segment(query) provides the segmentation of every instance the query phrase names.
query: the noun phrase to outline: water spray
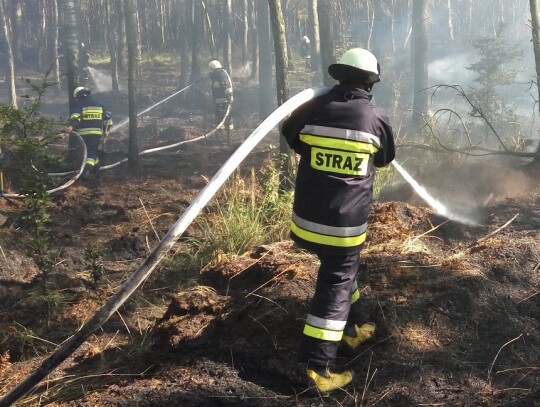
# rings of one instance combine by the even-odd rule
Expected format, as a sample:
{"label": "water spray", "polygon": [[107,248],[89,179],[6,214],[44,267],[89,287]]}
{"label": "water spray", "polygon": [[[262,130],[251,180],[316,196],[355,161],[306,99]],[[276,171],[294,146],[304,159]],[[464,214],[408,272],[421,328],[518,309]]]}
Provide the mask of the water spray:
{"label": "water spray", "polygon": [[394,167],[400,174],[411,186],[415,191],[436,213],[449,219],[461,223],[470,225],[478,223],[477,221],[467,216],[454,213],[451,212],[445,205],[435,198],[406,171],[396,160],[392,160],[392,164]]}
{"label": "water spray", "polygon": [[298,107],[317,96],[326,93],[328,88],[321,88],[306,89],[293,97],[280,106],[261,123],[235,151],[200,192],[182,215],[137,269],[128,278],[111,298],[99,309],[95,315],[70,337],[60,345],[56,351],[46,359],[28,376],[0,399],[0,407],[8,407],[23,396],[64,361],[113,315],[117,310],[147,278],[182,234],[234,171],[259,142],[282,120]]}
{"label": "water spray", "polygon": [[[200,80],[193,82],[182,89],[176,92],[162,100],[158,102],[144,110],[138,113],[137,116],[138,117],[158,106],[186,90],[202,79],[198,79]],[[129,123],[129,117],[121,122],[117,125],[114,126],[113,130],[116,130],[122,127],[123,127]]]}

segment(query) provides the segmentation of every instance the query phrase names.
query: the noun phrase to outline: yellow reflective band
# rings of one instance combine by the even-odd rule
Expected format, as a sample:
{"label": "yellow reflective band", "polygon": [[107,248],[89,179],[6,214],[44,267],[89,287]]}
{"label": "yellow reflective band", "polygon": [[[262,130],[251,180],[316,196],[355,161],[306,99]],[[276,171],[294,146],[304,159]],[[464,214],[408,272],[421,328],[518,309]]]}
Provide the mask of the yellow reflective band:
{"label": "yellow reflective band", "polygon": [[360,141],[365,142],[369,144],[373,144],[378,147],[380,146],[380,138],[368,132],[357,130],[339,128],[315,125],[306,125],[300,133],[321,136],[340,139]]}
{"label": "yellow reflective band", "polygon": [[99,107],[83,107],[82,110],[83,113],[102,113],[103,111],[103,109]]}
{"label": "yellow reflective band", "polygon": [[299,237],[307,241],[320,244],[329,246],[342,247],[352,247],[357,246],[361,244],[365,241],[366,237],[366,232],[356,236],[345,237],[341,237],[326,235],[308,231],[297,226],[294,221],[291,221],[291,231]]}
{"label": "yellow reflective band", "polygon": [[353,293],[351,297],[351,304],[355,303],[360,297],[360,293],[358,289],[356,289]]}
{"label": "yellow reflective band", "polygon": [[311,146],[335,149],[338,149],[346,151],[361,153],[375,154],[378,150],[376,146],[372,144],[359,141],[349,140],[316,136],[304,134],[300,134],[300,140],[305,143]]}
{"label": "yellow reflective band", "polygon": [[304,335],[318,339],[330,341],[335,341],[337,342],[341,340],[343,335],[343,331],[335,331],[319,328],[317,328],[307,324],[305,324],[303,332]]}
{"label": "yellow reflective band", "polygon": [[85,128],[77,130],[78,134],[82,136],[83,135],[96,135],[101,136],[102,134],[102,129],[92,128],[83,129]]}
{"label": "yellow reflective band", "polygon": [[323,149],[315,147],[312,147],[311,152],[311,167],[318,170],[322,171],[355,176],[366,176],[368,173],[368,166],[370,155],[366,153],[361,153],[347,152],[336,150]]}
{"label": "yellow reflective band", "polygon": [[74,113],[69,117],[72,119],[80,119],[81,115],[80,113]]}

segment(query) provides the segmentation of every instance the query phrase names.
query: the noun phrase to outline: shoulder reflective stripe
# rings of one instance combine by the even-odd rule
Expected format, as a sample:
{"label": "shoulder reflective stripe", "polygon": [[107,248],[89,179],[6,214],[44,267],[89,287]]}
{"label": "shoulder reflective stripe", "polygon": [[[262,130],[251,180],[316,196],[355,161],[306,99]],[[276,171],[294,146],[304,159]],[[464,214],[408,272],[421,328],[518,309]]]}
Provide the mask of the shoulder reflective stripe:
{"label": "shoulder reflective stripe", "polygon": [[294,234],[303,239],[307,241],[328,246],[343,247],[352,247],[361,245],[365,241],[366,237],[366,232],[358,236],[348,237],[338,237],[325,235],[307,231],[298,227],[292,220],[291,222],[291,230]]}
{"label": "shoulder reflective stripe", "polygon": [[83,107],[82,110],[84,112],[103,112],[103,108],[102,107],[90,106],[86,106],[88,107]]}
{"label": "shoulder reflective stripe", "polygon": [[378,147],[380,147],[380,138],[370,133],[357,130],[345,129],[330,127],[314,125],[306,125],[301,132],[307,134],[324,136],[348,140],[360,141],[369,143],[374,144]]}
{"label": "shoulder reflective stripe", "polygon": [[306,220],[300,217],[295,213],[293,213],[292,218],[296,225],[301,228],[308,231],[320,234],[330,235],[340,237],[350,237],[359,235],[366,232],[368,226],[367,222],[361,225],[352,227],[340,227],[330,226],[309,221]]}
{"label": "shoulder reflective stripe", "polygon": [[317,170],[333,173],[354,176],[367,176],[369,171],[369,163],[370,155],[366,153],[347,152],[338,150],[324,149],[316,147],[312,147],[311,152],[310,163],[311,167]]}
{"label": "shoulder reflective stripe", "polygon": [[353,292],[351,296],[351,304],[356,302],[360,297],[360,293],[357,287]]}
{"label": "shoulder reflective stripe", "polygon": [[343,336],[343,331],[335,331],[318,328],[305,324],[303,332],[304,335],[318,339],[337,342],[341,340]]}
{"label": "shoulder reflective stripe", "polygon": [[86,159],[85,164],[89,165],[94,166],[97,164],[98,160],[96,159],[91,158],[87,158],[87,161]]}
{"label": "shoulder reflective stripe", "polygon": [[352,140],[344,140],[332,138],[318,136],[301,133],[300,136],[300,140],[305,143],[311,146],[336,149],[361,153],[375,154],[378,150],[377,146],[369,143]]}
{"label": "shoulder reflective stripe", "polygon": [[325,235],[307,231],[299,227],[292,220],[291,225],[291,230],[294,234],[303,239],[307,241],[315,243],[329,246],[342,247],[352,247],[361,245],[365,241],[366,237],[366,232],[358,236],[348,237],[338,237]]}
{"label": "shoulder reflective stripe", "polygon": [[82,116],[81,115],[80,113],[73,113],[70,117],[70,118],[74,119],[78,119]]}
{"label": "shoulder reflective stripe", "polygon": [[329,329],[335,331],[339,331],[344,329],[347,321],[342,321],[325,319],[309,314],[308,315],[305,323],[315,327],[325,329]]}

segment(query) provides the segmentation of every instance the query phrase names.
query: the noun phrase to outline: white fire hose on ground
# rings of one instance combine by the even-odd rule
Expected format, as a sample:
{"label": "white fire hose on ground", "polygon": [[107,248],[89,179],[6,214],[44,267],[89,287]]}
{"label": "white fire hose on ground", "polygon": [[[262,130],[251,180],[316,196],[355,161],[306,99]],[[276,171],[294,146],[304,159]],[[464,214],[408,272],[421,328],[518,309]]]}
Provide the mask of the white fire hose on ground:
{"label": "white fire hose on ground", "polygon": [[[83,151],[81,164],[78,170],[72,171],[68,173],[59,173],[59,175],[73,175],[68,180],[61,185],[55,188],[46,191],[49,194],[53,194],[57,192],[61,191],[67,188],[73,184],[83,173],[87,157],[87,151],[85,142],[79,134],[73,133],[77,141],[80,145],[82,151]],[[19,199],[24,198],[25,194],[11,193],[4,193],[3,196],[9,198],[14,198]]]}
{"label": "white fire hose on ground", "polygon": [[282,120],[299,106],[319,95],[326,93],[329,89],[321,87],[307,89],[294,96],[278,108],[260,124],[246,140],[235,151],[200,192],[183,214],[143,262],[128,278],[112,297],[98,310],[96,314],[58,348],[55,352],[42,362],[40,366],[0,399],[0,407],[8,407],[23,396],[71,355],[79,347],[87,340],[89,336],[103,325],[149,276],[173,245],[234,171],[259,142]]}

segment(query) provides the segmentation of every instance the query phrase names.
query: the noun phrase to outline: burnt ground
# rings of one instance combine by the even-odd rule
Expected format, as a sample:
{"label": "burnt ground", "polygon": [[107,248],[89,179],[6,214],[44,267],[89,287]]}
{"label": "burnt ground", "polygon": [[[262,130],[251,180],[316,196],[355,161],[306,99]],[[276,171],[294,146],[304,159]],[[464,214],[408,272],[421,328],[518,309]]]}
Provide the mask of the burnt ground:
{"label": "burnt ground", "polygon": [[[459,165],[459,171],[481,174],[483,206],[476,225],[448,221],[422,205],[410,192],[393,190],[373,206],[368,240],[363,251],[359,285],[367,319],[377,322],[377,337],[356,355],[340,355],[339,363],[355,370],[357,379],[349,386],[330,395],[319,395],[307,389],[296,363],[297,345],[314,286],[318,260],[286,241],[255,247],[240,256],[218,255],[213,263],[193,268],[178,260],[196,231],[190,228],[159,267],[110,320],[30,394],[16,404],[23,406],[326,406],[499,406],[540,407],[540,189],[538,183],[516,168],[501,181],[500,168],[491,163]],[[0,395],[12,388],[91,317],[138,266],[245,135],[239,134],[228,144],[222,134],[217,140],[189,144],[178,151],[145,156],[142,170],[133,173],[122,167],[104,172],[99,182],[78,182],[55,200],[52,209],[52,240],[59,251],[54,273],[44,280],[32,257],[28,230],[15,221],[18,208],[0,200],[0,212],[5,218],[0,230]],[[475,203],[479,186],[468,182],[456,183],[446,164],[439,180],[423,179],[431,191],[460,191],[453,196],[461,209]],[[142,143],[171,142],[164,129],[177,125],[159,117],[157,130],[149,129]],[[272,151],[267,143],[250,156],[242,168],[258,167]],[[184,126],[182,137],[193,137],[205,123],[198,115],[191,126]],[[114,160],[125,145],[120,139],[110,141],[108,159]]]}

